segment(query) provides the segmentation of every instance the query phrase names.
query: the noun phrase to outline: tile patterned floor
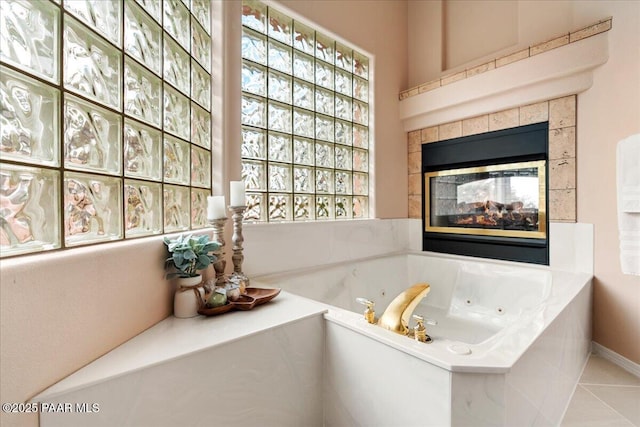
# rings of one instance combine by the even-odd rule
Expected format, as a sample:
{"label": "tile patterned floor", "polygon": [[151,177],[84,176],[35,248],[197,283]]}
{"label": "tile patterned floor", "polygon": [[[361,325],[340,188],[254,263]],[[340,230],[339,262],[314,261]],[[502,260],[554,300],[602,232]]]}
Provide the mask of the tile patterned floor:
{"label": "tile patterned floor", "polygon": [[640,378],[639,378],[598,355],[592,354],[589,359],[571,401],[560,427],[640,427]]}

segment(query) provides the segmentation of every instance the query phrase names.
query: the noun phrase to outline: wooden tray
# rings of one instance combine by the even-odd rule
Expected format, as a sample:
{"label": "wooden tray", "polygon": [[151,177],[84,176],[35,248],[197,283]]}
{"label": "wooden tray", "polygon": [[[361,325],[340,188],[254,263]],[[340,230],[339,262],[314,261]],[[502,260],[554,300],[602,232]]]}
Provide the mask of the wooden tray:
{"label": "wooden tray", "polygon": [[280,293],[281,289],[279,288],[255,288],[249,287],[245,289],[245,294],[241,295],[239,299],[235,301],[229,301],[226,305],[214,308],[201,307],[198,311],[199,314],[207,316],[213,316],[222,314],[234,310],[247,311],[252,309],[256,306],[263,304],[273,299]]}

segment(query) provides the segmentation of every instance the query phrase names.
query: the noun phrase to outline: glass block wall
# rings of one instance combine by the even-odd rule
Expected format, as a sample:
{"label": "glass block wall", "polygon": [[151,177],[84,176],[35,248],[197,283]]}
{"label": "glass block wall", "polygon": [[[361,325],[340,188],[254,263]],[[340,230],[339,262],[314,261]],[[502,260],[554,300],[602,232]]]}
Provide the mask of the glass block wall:
{"label": "glass block wall", "polygon": [[244,0],[243,4],[242,29],[242,175],[247,193],[246,221],[274,221],[367,218],[369,209],[369,61],[366,56],[279,11],[260,2]]}
{"label": "glass block wall", "polygon": [[1,0],[0,5],[0,256],[6,256],[204,227],[206,223],[206,196],[211,194],[211,61],[210,0]]}

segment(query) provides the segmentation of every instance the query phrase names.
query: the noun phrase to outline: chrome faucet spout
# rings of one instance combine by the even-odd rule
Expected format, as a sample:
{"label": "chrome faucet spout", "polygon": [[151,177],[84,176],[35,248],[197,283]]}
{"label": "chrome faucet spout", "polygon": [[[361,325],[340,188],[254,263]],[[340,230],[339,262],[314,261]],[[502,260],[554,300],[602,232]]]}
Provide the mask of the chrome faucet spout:
{"label": "chrome faucet spout", "polygon": [[427,295],[430,290],[430,285],[426,283],[419,283],[412,286],[401,293],[392,301],[378,321],[378,325],[386,329],[403,335],[407,335],[409,331],[409,320],[414,310],[423,298]]}

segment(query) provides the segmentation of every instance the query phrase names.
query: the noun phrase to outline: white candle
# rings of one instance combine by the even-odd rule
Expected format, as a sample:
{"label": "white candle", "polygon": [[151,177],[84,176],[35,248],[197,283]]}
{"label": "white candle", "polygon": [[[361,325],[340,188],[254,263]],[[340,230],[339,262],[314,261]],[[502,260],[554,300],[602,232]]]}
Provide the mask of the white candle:
{"label": "white candle", "polygon": [[207,217],[210,220],[218,219],[226,217],[225,196],[208,196],[207,199],[208,202]]}
{"label": "white candle", "polygon": [[239,206],[245,206],[246,201],[245,200],[245,189],[243,181],[230,181],[230,206],[234,207]]}

